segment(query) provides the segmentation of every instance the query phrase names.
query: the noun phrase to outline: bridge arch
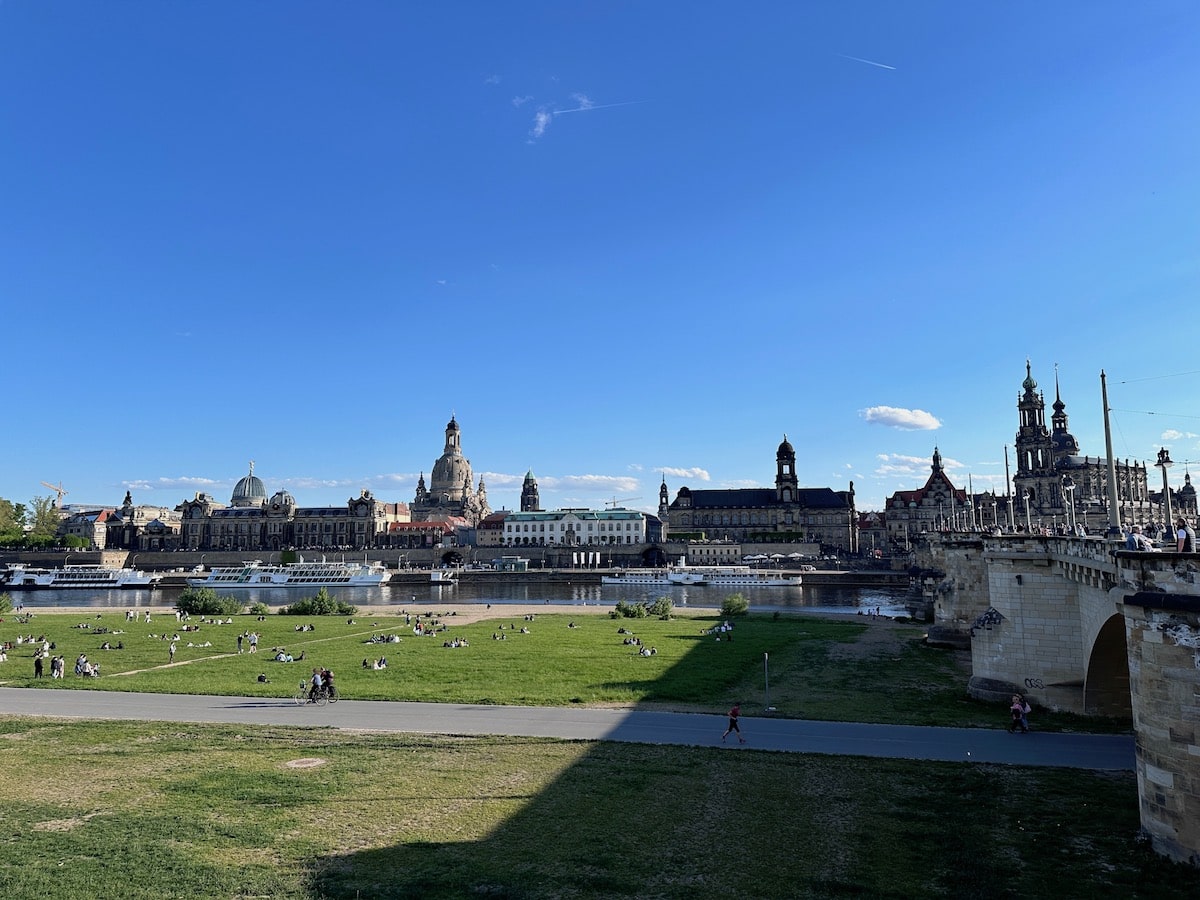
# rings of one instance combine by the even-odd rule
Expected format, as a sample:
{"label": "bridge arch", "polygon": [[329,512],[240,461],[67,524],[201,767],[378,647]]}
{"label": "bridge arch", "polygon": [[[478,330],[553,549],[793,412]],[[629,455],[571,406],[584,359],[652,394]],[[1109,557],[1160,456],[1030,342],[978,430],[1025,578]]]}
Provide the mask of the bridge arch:
{"label": "bridge arch", "polygon": [[1101,626],[1092,645],[1087,661],[1083,700],[1085,714],[1107,716],[1132,720],[1132,706],[1125,621],[1123,614],[1117,613],[1107,619]]}

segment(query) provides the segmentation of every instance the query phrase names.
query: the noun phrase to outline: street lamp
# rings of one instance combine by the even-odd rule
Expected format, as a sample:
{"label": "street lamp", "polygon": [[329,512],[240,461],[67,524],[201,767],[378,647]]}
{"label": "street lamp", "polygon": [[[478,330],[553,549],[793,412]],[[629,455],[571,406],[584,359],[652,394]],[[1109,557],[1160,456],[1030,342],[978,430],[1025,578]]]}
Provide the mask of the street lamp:
{"label": "street lamp", "polygon": [[1063,479],[1062,486],[1067,498],[1067,523],[1073,534],[1075,531],[1075,512],[1073,500],[1073,496],[1076,486],[1070,475],[1066,475]]}
{"label": "street lamp", "polygon": [[1171,504],[1168,482],[1168,469],[1173,465],[1173,461],[1169,458],[1169,453],[1165,447],[1160,449],[1157,456],[1156,466],[1161,468],[1163,481],[1163,498],[1165,519],[1168,529],[1173,529],[1174,524],[1172,515]]}
{"label": "street lamp", "polygon": [[1022,493],[1022,497],[1024,501],[1026,518],[1026,532],[1031,534],[1032,530],[1030,507],[1030,493],[1028,489],[1024,489]]}

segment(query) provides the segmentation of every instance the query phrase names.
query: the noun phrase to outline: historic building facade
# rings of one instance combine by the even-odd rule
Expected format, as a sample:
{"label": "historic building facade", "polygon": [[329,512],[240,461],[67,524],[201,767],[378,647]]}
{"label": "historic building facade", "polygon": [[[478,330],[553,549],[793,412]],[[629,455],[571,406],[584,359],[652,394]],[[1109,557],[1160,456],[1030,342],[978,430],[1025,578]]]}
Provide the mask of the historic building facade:
{"label": "historic building facade", "polygon": [[427,488],[423,472],[419,478],[414,499],[410,505],[412,521],[444,520],[452,517],[464,519],[471,527],[475,526],[490,513],[484,482],[481,477],[477,488],[472,487],[473,477],[470,462],[461,451],[461,430],[453,415],[446,427],[444,451],[435,462]]}
{"label": "historic building facade", "polygon": [[785,435],[777,450],[775,488],[692,490],[685,486],[680,488],[672,502],[666,503],[668,493],[664,479],[660,491],[659,517],[663,520],[669,541],[703,537],[709,540],[726,540],[744,543],[763,542],[809,542],[847,553],[857,553],[859,546],[853,481],[847,491],[835,491],[829,488],[800,488],[798,480],[795,451]]}
{"label": "historic building facade", "polygon": [[549,511],[532,511],[510,512],[503,520],[504,546],[566,546],[643,544],[646,540],[646,516],[640,511],[616,508],[604,510],[568,509]]}
{"label": "historic building facade", "polygon": [[176,507],[181,519],[180,545],[188,550],[218,550],[273,551],[287,549],[363,549],[388,545],[389,525],[409,520],[408,510],[404,505],[382,503],[365,490],[342,507],[298,507],[290,492],[279,490],[269,497],[261,479],[254,475],[251,463],[249,474],[237,482],[228,506],[219,503],[207,493],[200,493]]}
{"label": "historic building facade", "polygon": [[[1018,399],[1019,426],[1015,440],[1017,470],[1013,478],[1014,518],[1018,527],[1051,527],[1055,525],[1083,524],[1091,531],[1103,531],[1108,523],[1108,460],[1103,457],[1081,456],[1078,442],[1068,429],[1068,419],[1056,379],[1056,398],[1052,408],[1051,427],[1046,426],[1044,397],[1031,373],[1031,365],[1027,360],[1026,373]],[[1152,521],[1157,507],[1151,500],[1145,463],[1115,461],[1116,483],[1120,521],[1129,524],[1146,524]]]}
{"label": "historic building facade", "polygon": [[896,492],[887,500],[885,521],[888,539],[893,548],[907,548],[911,541],[923,532],[941,531],[955,527],[954,523],[965,522],[970,511],[967,491],[954,486],[946,474],[940,450],[935,446],[931,462],[931,472],[924,485],[914,490]]}

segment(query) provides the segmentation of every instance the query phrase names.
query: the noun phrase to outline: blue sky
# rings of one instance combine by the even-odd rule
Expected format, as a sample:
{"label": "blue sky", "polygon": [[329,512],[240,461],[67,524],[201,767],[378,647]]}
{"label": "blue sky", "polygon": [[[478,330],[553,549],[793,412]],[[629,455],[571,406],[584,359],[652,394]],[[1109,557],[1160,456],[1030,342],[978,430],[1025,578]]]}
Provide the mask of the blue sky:
{"label": "blue sky", "polygon": [[936,444],[956,484],[1001,485],[1026,358],[1052,403],[1055,363],[1073,430],[1087,454],[1104,454],[1099,372],[1108,371],[1116,457],[1151,460],[1163,444],[1177,461],[1200,460],[1196,300],[1200,286],[1199,6],[1192,2],[1112,3],[390,3],[5,0],[0,7],[0,293],[10,391],[0,458],[0,496],[24,502],[61,480],[72,503],[117,504],[130,487],[137,502],[172,506],[202,489],[225,500],[252,458],[268,489],[289,488],[303,505],[340,504],[365,487],[387,501],[407,501],[439,453],[450,414],[462,424],[464,449],[495,507],[516,507],[525,470],[538,475],[544,506],[600,506],[614,498],[652,510],[662,472],[670,489],[772,485],[775,447],[788,434],[804,486],[856,487],[859,509],[878,509],[893,491],[922,485]]}

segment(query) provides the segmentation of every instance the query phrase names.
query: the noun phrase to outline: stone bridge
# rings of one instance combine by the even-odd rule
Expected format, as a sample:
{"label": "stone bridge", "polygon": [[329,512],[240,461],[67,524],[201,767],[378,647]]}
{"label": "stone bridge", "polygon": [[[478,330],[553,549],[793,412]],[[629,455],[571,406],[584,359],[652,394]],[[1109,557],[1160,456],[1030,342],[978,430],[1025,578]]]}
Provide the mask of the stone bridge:
{"label": "stone bridge", "polygon": [[977,698],[1006,701],[1016,691],[1045,708],[1128,719],[1136,732],[1139,795],[1142,822],[1157,851],[1200,866],[1200,554],[1130,552],[1121,543],[1093,537],[1021,535],[988,536],[936,534],[918,554],[918,563],[936,575],[924,578],[924,589],[934,608],[930,639],[970,644],[972,667],[968,691]]}

